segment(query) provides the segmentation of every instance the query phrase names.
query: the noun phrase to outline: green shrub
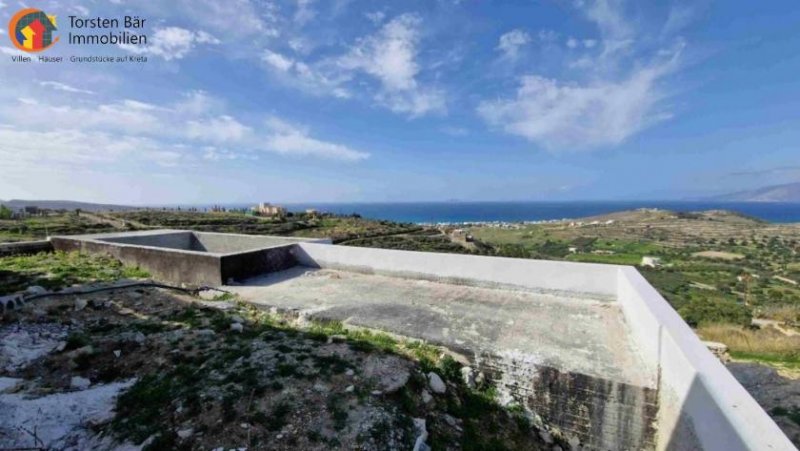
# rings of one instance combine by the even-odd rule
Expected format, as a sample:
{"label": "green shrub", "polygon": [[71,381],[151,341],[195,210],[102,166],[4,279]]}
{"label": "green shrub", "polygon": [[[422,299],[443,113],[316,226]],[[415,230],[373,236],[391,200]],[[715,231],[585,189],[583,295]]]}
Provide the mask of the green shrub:
{"label": "green shrub", "polygon": [[690,326],[696,327],[705,324],[723,323],[736,324],[746,326],[750,324],[752,319],[752,314],[751,310],[743,305],[730,301],[713,298],[692,298],[682,307],[677,311]]}

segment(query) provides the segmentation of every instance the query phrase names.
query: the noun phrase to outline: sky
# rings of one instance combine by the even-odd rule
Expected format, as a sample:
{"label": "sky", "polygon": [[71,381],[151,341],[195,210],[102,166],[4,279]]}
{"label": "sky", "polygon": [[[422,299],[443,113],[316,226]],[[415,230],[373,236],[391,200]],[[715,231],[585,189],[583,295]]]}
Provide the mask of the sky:
{"label": "sky", "polygon": [[[800,11],[795,0],[754,1],[512,0],[507,1],[417,0],[382,2],[371,0],[141,0],[35,1],[35,6],[56,17],[60,41],[41,54],[49,56],[147,56],[147,63],[14,63],[11,58],[22,53],[11,44],[6,26],[0,27],[0,199],[58,199],[131,204],[275,202],[338,202],[681,199],[708,196],[800,180]],[[70,29],[69,16],[122,18],[126,15],[144,17],[148,46],[124,45],[80,46],[67,43],[67,33],[108,32]],[[28,2],[0,0],[0,22],[4,24]]]}

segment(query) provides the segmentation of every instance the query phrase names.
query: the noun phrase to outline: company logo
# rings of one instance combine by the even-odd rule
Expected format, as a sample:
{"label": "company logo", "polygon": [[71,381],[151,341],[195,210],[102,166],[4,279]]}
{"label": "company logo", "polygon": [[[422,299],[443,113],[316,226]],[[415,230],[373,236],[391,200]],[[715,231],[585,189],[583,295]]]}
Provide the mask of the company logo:
{"label": "company logo", "polygon": [[9,23],[9,36],[15,47],[23,51],[30,52],[39,52],[48,48],[57,42],[59,38],[54,36],[54,32],[57,30],[56,23],[56,17],[52,15],[49,16],[41,10],[33,8],[28,8],[20,11],[14,15]]}

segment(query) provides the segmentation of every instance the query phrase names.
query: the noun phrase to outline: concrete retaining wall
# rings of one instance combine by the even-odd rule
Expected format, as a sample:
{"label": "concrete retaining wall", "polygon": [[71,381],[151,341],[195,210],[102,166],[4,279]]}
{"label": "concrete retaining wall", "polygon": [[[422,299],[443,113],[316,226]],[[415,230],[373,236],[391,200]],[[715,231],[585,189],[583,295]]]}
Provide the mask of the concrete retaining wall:
{"label": "concrete retaining wall", "polygon": [[67,237],[53,237],[52,242],[55,249],[69,252],[74,251],[95,254],[110,255],[127,265],[136,266],[146,270],[156,280],[177,284],[217,286],[223,284],[220,259],[218,255],[196,252],[191,252],[93,240],[84,240]]}
{"label": "concrete retaining wall", "polygon": [[340,246],[330,246],[312,243],[299,243],[296,249],[296,257],[301,264],[312,267],[329,267],[369,273],[382,273],[412,278],[444,280],[452,282],[465,281],[499,285],[509,285],[538,290],[568,291],[572,293],[585,293],[597,296],[616,296],[617,266],[607,265],[465,255],[406,251]]}
{"label": "concrete retaining wall", "polygon": [[6,243],[0,244],[0,257],[19,255],[33,254],[41,252],[49,252],[53,251],[53,246],[49,240],[42,240],[40,241],[34,241],[10,243]]}
{"label": "concrete retaining wall", "polygon": [[500,391],[508,394],[518,403],[538,415],[547,427],[556,430],[565,437],[578,437],[583,450],[633,450],[654,449],[656,437],[656,422],[658,411],[658,391],[654,388],[644,387],[538,364],[533,365],[500,356],[483,353],[475,358],[477,367],[495,382]]}
{"label": "concrete retaining wall", "polygon": [[626,313],[626,319],[646,358],[657,364],[659,369],[659,393],[658,449],[679,450],[733,451],[744,450],[792,450],[796,449],[775,423],[721,363],[707,349],[689,327],[650,284],[633,267],[618,267],[618,299]]}
{"label": "concrete retaining wall", "polygon": [[310,239],[211,233],[176,230],[156,230],[152,231],[53,237],[51,241],[56,250],[76,251],[111,255],[126,264],[140,267],[148,271],[154,279],[177,284],[220,286],[232,279],[239,280],[268,272],[286,269],[297,264],[290,250],[297,241],[322,242],[331,242],[327,239]]}
{"label": "concrete retaining wall", "polygon": [[[660,294],[632,267],[428,253],[336,246],[301,243],[294,250],[299,263],[313,267],[325,267],[426,279],[512,285],[535,289],[578,292],[615,297],[623,310],[625,319],[644,361],[658,372],[658,392],[635,387],[602,387],[603,381],[586,381],[584,375],[552,374],[552,369],[537,370],[531,377],[548,379],[545,383],[520,384],[533,388],[527,399],[526,405],[546,411],[551,420],[570,432],[589,438],[589,443],[600,449],[612,449],[616,439],[621,446],[616,449],[654,446],[658,449],[731,451],[742,450],[792,450],[796,449],[770,417],[712,354]],[[657,408],[655,440],[647,440],[649,426],[632,424],[631,416],[625,414],[626,409],[639,409],[646,419]],[[536,392],[536,387],[560,387],[556,392],[561,393],[576,389],[578,385],[590,388],[588,396],[569,394],[559,399],[550,388]],[[591,399],[605,397],[620,404],[619,409],[600,409]],[[566,410],[584,412],[579,418],[559,417],[558,413]],[[596,417],[615,413],[618,418],[596,422]],[[642,434],[625,432],[632,427],[644,430]],[[591,430],[594,424],[604,424],[604,430]]]}

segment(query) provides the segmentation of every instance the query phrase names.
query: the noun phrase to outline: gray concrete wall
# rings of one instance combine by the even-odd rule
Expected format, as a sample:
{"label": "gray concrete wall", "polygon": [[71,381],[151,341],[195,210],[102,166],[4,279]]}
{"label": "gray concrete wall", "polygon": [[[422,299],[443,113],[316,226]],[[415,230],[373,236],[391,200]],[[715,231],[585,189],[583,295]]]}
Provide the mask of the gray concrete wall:
{"label": "gray concrete wall", "polygon": [[174,230],[155,230],[151,231],[53,237],[53,245],[60,250],[108,254],[127,264],[143,268],[158,280],[178,284],[219,286],[231,279],[240,280],[268,272],[283,270],[295,265],[296,261],[290,249],[297,241],[320,242],[330,242],[326,239],[306,239],[197,232]]}
{"label": "gray concrete wall", "polygon": [[[497,384],[500,391],[509,394],[515,401],[538,415],[546,426],[568,438],[577,437],[583,449],[598,450],[614,450],[619,449],[634,450],[651,449],[655,447],[658,406],[658,390],[651,388],[628,384],[613,380],[555,368],[551,366],[526,362],[483,353],[476,357],[478,368],[490,377]],[[565,348],[564,352],[573,352]]]}
{"label": "gray concrete wall", "polygon": [[190,251],[207,252],[208,250],[203,247],[192,232],[184,231],[172,231],[156,234],[133,234],[98,238],[99,241],[113,243],[128,244],[138,246],[146,246]]}
{"label": "gray concrete wall", "polygon": [[306,266],[334,268],[370,273],[381,273],[412,278],[433,279],[454,282],[463,281],[472,283],[479,282],[487,284],[508,285],[538,290],[567,291],[571,293],[584,293],[596,296],[616,297],[617,267],[610,265],[550,261],[407,251],[325,245],[314,243],[299,243],[296,249],[297,261]]}
{"label": "gray concrete wall", "polygon": [[209,252],[224,254],[244,252],[271,247],[282,246],[299,242],[313,242],[330,243],[329,239],[314,239],[287,237],[280,237],[257,235],[249,235],[222,233],[201,232],[194,232],[195,236],[201,245]]}
{"label": "gray concrete wall", "polygon": [[221,256],[221,274],[222,280],[226,282],[232,279],[238,281],[251,277],[273,272],[285,270],[297,265],[297,261],[292,250],[295,244],[289,244],[278,247],[234,254]]}
{"label": "gray concrete wall", "polygon": [[38,241],[34,241],[10,243],[4,243],[0,244],[0,257],[31,254],[42,252],[48,252],[53,251],[53,246],[49,240],[42,240]]}
{"label": "gray concrete wall", "polygon": [[136,266],[146,270],[157,280],[177,284],[218,286],[223,283],[220,258],[212,254],[181,252],[164,249],[101,241],[76,239],[71,237],[53,237],[51,241],[55,249],[65,251],[75,251],[93,254],[103,254],[112,256],[127,265]]}

